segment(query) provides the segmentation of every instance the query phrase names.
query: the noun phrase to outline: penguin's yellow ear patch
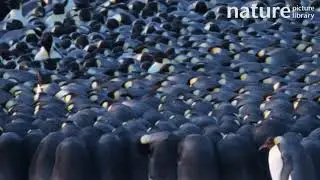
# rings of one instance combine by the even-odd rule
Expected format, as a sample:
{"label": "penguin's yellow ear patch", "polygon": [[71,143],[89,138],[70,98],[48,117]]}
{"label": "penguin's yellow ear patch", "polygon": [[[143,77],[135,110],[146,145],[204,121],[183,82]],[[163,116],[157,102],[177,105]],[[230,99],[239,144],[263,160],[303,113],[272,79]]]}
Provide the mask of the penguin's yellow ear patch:
{"label": "penguin's yellow ear patch", "polygon": [[276,136],[278,137],[274,138],[274,144],[276,145],[280,144],[281,140],[281,137],[280,136]]}
{"label": "penguin's yellow ear patch", "polygon": [[300,99],[299,99],[295,101],[294,100],[293,106],[295,110],[298,108],[300,101]]}
{"label": "penguin's yellow ear patch", "polygon": [[222,49],[218,47],[213,47],[215,48],[211,48],[211,50],[210,50],[212,54],[218,54],[222,52]]}
{"label": "penguin's yellow ear patch", "polygon": [[274,91],[275,91],[280,88],[280,84],[281,86],[280,82],[278,82],[274,84],[273,87]]}
{"label": "penguin's yellow ear patch", "polygon": [[109,103],[106,101],[105,100],[102,104],[103,109],[104,108],[108,108]]}
{"label": "penguin's yellow ear patch", "polygon": [[192,87],[194,83],[195,84],[198,80],[198,78],[196,77],[189,80],[189,86]]}
{"label": "penguin's yellow ear patch", "polygon": [[264,118],[265,119],[266,119],[270,116],[271,112],[270,110],[266,110],[263,112]]}
{"label": "penguin's yellow ear patch", "polygon": [[263,50],[260,50],[257,54],[258,57],[262,57],[265,56],[266,52],[265,49],[261,49]]}
{"label": "penguin's yellow ear patch", "polygon": [[61,128],[64,128],[67,124],[65,121],[61,126]]}
{"label": "penguin's yellow ear patch", "polygon": [[128,88],[132,87],[133,83],[132,81],[127,81],[124,85],[125,88]]}
{"label": "penguin's yellow ear patch", "polygon": [[248,77],[248,75],[246,74],[242,74],[240,77],[241,80],[246,80]]}
{"label": "penguin's yellow ear patch", "polygon": [[140,139],[140,143],[143,144],[148,144],[149,143],[151,138],[150,135],[143,135]]}
{"label": "penguin's yellow ear patch", "polygon": [[73,110],[74,106],[74,104],[69,104],[67,107],[67,111],[69,111],[69,112]]}
{"label": "penguin's yellow ear patch", "polygon": [[64,97],[64,101],[65,103],[69,103],[71,101],[72,97],[72,96],[73,95],[69,94]]}

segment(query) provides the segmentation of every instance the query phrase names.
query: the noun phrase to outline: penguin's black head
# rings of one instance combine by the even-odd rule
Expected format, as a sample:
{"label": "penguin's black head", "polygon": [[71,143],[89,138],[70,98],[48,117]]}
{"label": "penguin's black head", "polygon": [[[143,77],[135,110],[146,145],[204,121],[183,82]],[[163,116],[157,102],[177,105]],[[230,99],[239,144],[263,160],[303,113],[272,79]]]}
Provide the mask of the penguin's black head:
{"label": "penguin's black head", "polygon": [[70,47],[72,43],[70,39],[66,38],[62,40],[60,44],[60,46],[64,49],[66,49]]}
{"label": "penguin's black head", "polygon": [[22,2],[22,0],[7,0],[7,4],[10,10],[11,9],[20,9],[20,6]]}
{"label": "penguin's black head", "polygon": [[85,9],[81,9],[79,12],[79,18],[81,21],[85,21],[86,22],[91,20],[91,13],[89,9],[87,8],[83,8]]}
{"label": "penguin's black head", "polygon": [[89,2],[90,4],[89,0],[73,0],[74,3],[77,9],[79,9],[88,8],[89,6]]}
{"label": "penguin's black head", "polygon": [[17,65],[15,61],[11,60],[12,61],[8,61],[5,65],[4,68],[7,69],[15,69]]}
{"label": "penguin's black head", "polygon": [[101,28],[101,23],[98,21],[94,20],[94,17],[91,19],[93,19],[90,23],[89,21],[89,27],[91,28],[92,32],[99,32]]}
{"label": "penguin's black head", "polygon": [[40,41],[40,45],[44,47],[49,53],[53,42],[53,40],[52,33],[50,32],[47,32],[43,33],[43,34]]}
{"label": "penguin's black head", "polygon": [[140,1],[135,1],[130,5],[129,9],[130,7],[131,11],[138,13],[140,13],[143,8],[145,7],[145,3]]}
{"label": "penguin's black head", "polygon": [[259,147],[260,152],[261,151],[267,149],[269,150],[270,149],[274,146],[280,144],[282,140],[282,137],[280,136],[276,137],[271,137],[267,138],[267,139],[263,145]]}
{"label": "penguin's black head", "polygon": [[46,30],[46,24],[45,26],[44,22],[40,21],[36,21],[32,24],[36,27],[35,32],[36,32],[38,36],[42,36],[41,35],[44,30],[45,28]]}
{"label": "penguin's black head", "polygon": [[66,17],[63,21],[63,25],[66,26],[72,26],[76,25],[76,24],[74,19],[70,17]]}
{"label": "penguin's black head", "polygon": [[203,14],[207,12],[208,8],[205,2],[201,1],[197,2],[194,4],[194,11],[198,13]]}
{"label": "penguin's black head", "polygon": [[28,47],[27,43],[26,43],[22,41],[20,43],[19,41],[16,45],[16,50],[18,50],[20,52],[27,52],[29,48]]}
{"label": "penguin's black head", "polygon": [[108,42],[104,40],[102,40],[97,43],[97,48],[102,51],[103,50],[107,48],[108,46]]}
{"label": "penguin's black head", "polygon": [[64,12],[64,7],[65,9],[64,4],[60,3],[56,3],[58,4],[54,4],[53,9],[53,13],[56,14],[63,14]]}
{"label": "penguin's black head", "polygon": [[25,38],[27,40],[25,41],[32,44],[36,44],[38,42],[38,38],[36,34],[27,34]]}
{"label": "penguin's black head", "polygon": [[80,35],[76,40],[75,45],[76,43],[76,46],[82,49],[87,45],[89,44],[88,38],[84,35]]}
{"label": "penguin's black head", "polygon": [[110,19],[108,19],[107,22],[107,27],[110,29],[114,29],[118,27],[119,25],[119,23],[116,19],[112,18]]}
{"label": "penguin's black head", "polygon": [[9,31],[13,30],[22,29],[23,27],[23,23],[21,21],[17,20],[16,21],[15,19],[7,23],[6,28],[6,30],[10,30]]}
{"label": "penguin's black head", "polygon": [[81,34],[77,32],[74,32],[70,34],[70,36],[72,40],[76,40]]}

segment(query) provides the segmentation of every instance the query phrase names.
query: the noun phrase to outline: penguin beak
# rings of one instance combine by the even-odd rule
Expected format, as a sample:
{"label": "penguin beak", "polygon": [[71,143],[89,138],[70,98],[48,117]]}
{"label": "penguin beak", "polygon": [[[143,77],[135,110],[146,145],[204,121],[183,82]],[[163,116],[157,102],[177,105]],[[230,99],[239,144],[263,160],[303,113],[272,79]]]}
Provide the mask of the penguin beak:
{"label": "penguin beak", "polygon": [[265,142],[264,144],[259,147],[259,151],[269,150],[275,145],[274,138],[268,138]]}

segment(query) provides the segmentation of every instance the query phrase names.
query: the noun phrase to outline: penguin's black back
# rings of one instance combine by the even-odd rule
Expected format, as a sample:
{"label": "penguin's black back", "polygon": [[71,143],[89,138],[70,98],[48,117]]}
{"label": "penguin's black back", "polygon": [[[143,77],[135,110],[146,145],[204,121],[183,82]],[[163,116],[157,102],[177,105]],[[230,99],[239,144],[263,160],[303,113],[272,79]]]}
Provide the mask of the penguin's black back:
{"label": "penguin's black back", "polygon": [[9,133],[5,133],[0,136],[0,160],[1,158],[0,165],[0,179],[7,180],[22,180],[27,176],[26,171],[27,167],[25,158],[24,154],[24,150],[22,142],[22,140],[17,134],[10,132]]}
{"label": "penguin's black back", "polygon": [[55,162],[55,157],[56,149],[60,142],[64,139],[64,135],[63,134],[59,132],[54,132],[56,133],[51,133],[44,138],[40,143],[33,157],[33,159],[30,166],[29,175],[29,179],[31,180],[46,179],[50,179],[53,169]]}
{"label": "penguin's black back", "polygon": [[85,144],[81,139],[74,137],[69,137],[62,141],[58,146],[56,152],[55,164],[53,170],[52,176],[51,179],[54,180],[87,180],[91,179],[89,176],[88,171],[89,154],[86,148]]}

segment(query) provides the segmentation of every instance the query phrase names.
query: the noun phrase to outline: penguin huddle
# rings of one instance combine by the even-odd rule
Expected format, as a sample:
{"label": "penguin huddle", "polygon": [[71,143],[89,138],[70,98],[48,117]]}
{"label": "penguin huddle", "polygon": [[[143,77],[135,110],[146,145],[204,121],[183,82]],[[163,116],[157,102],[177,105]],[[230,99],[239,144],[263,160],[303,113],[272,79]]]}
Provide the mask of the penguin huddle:
{"label": "penguin huddle", "polygon": [[[185,1],[170,0],[166,1],[114,0],[40,0],[6,0],[4,6],[0,3],[1,13],[0,36],[0,180],[196,180],[320,180],[320,158],[318,154],[320,147],[320,38],[319,7],[317,1],[238,1],[228,0],[206,1],[199,0]],[[266,6],[306,4],[315,6],[315,17],[311,20],[286,19],[279,17],[271,19],[252,18],[242,19],[227,18],[227,6],[247,7],[253,3]]]}

